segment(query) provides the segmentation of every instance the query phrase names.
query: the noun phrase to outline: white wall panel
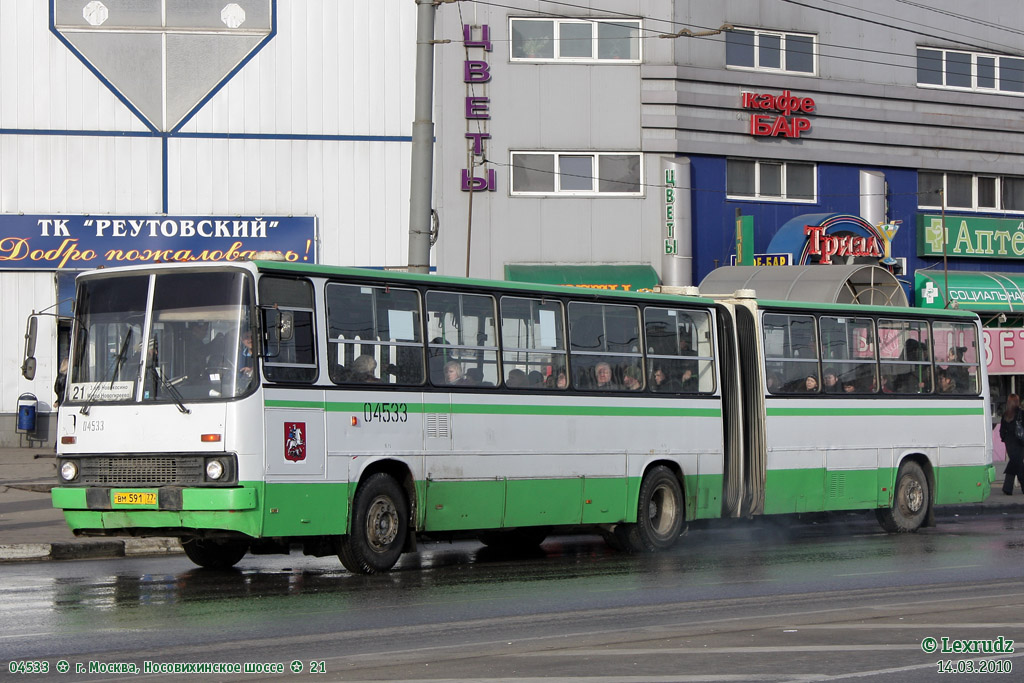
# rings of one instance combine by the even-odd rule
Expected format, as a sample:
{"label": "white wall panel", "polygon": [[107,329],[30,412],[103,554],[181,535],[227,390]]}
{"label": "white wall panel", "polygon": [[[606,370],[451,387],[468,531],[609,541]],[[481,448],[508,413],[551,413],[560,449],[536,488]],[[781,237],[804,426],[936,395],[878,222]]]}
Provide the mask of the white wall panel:
{"label": "white wall panel", "polygon": [[145,127],[100,80],[95,77],[49,30],[48,2],[41,0],[30,1],[0,0],[0,128],[17,128],[47,130],[121,130],[144,131]]}
{"label": "white wall panel", "polygon": [[403,0],[336,2],[332,0],[280,1],[278,5],[278,33],[182,130],[186,132],[241,132],[254,134],[410,136],[414,109],[415,35],[415,2]]}
{"label": "white wall panel", "polygon": [[158,213],[161,209],[161,161],[160,140],[151,138],[95,137],[59,135],[1,135],[0,140],[0,213]]}
{"label": "white wall panel", "polygon": [[55,335],[54,318],[46,316],[40,318],[38,331],[39,347],[37,373],[33,381],[25,380],[21,375],[20,367],[23,359],[25,325],[27,317],[33,310],[40,311],[54,304],[56,300],[54,276],[53,272],[36,272],[28,273],[0,272],[0,308],[3,312],[5,324],[0,329],[0,413],[15,413],[18,396],[26,392],[35,394],[40,402],[40,411],[49,412],[53,399],[52,388],[55,378],[54,355],[46,352],[49,345],[47,341]]}
{"label": "white wall panel", "polygon": [[[406,262],[410,147],[388,142],[313,140],[238,140],[174,138],[169,141],[169,202],[175,214],[315,215],[320,219],[321,262],[342,265],[400,266]],[[198,188],[216,188],[212,193]]]}

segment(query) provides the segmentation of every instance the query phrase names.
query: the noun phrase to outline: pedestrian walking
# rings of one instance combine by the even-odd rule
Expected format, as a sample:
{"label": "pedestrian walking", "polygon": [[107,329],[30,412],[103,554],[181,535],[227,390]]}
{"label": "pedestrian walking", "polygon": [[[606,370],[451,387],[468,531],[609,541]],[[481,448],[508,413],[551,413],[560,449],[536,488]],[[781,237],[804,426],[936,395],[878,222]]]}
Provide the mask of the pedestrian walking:
{"label": "pedestrian walking", "polygon": [[1000,425],[1000,437],[1005,445],[1007,457],[1007,463],[1004,471],[1005,477],[1002,489],[1005,495],[1013,495],[1014,481],[1015,477],[1024,491],[1024,437],[1024,416],[1020,408],[1020,400],[1018,394],[1009,394]]}

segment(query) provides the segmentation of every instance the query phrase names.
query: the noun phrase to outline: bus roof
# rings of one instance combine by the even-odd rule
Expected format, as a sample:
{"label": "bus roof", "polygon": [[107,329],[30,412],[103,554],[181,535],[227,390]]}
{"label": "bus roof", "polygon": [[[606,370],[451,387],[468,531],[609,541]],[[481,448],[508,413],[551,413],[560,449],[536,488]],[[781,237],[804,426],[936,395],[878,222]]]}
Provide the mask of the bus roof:
{"label": "bus roof", "polygon": [[[101,269],[79,274],[90,277],[102,277],[134,272],[153,272],[164,270],[221,268],[228,267],[260,272],[329,277],[344,277],[372,281],[403,282],[410,284],[433,284],[463,287],[483,287],[496,290],[548,294],[553,296],[573,294],[577,297],[610,298],[635,301],[639,298],[667,303],[685,303],[709,306],[732,297],[688,296],[647,291],[626,291],[589,288],[585,286],[541,284],[535,283],[407,273],[403,271],[265,260],[234,261],[144,264]],[[774,309],[828,311],[839,313],[866,313],[975,319],[978,315],[971,311],[955,309],[927,309],[916,307],[902,307],[758,299],[753,300],[761,309]]]}

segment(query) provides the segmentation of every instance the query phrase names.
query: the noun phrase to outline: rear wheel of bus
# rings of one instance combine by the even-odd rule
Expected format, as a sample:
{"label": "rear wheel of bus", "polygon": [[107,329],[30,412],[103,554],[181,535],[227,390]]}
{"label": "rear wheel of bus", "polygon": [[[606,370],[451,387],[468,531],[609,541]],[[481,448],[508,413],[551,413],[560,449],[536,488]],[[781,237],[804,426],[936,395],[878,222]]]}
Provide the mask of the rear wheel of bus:
{"label": "rear wheel of bus", "polygon": [[232,567],[243,558],[249,548],[249,543],[245,541],[191,538],[189,539],[181,539],[181,545],[185,553],[190,560],[201,567],[212,569],[226,569]]}
{"label": "rear wheel of bus", "polygon": [[900,466],[897,476],[892,507],[876,510],[876,515],[881,526],[888,532],[895,533],[915,532],[923,525],[928,513],[930,498],[928,479],[920,465],[912,461],[906,461]]}
{"label": "rear wheel of bus", "polygon": [[637,553],[662,551],[672,547],[682,532],[684,521],[684,505],[683,492],[679,480],[671,470],[664,466],[658,466],[651,469],[645,476],[641,484],[638,500],[637,519],[636,524],[622,524],[617,526],[614,532],[616,545],[627,552]]}
{"label": "rear wheel of bus", "polygon": [[390,570],[398,560],[405,546],[409,531],[409,509],[404,490],[394,478],[384,472],[370,475],[359,487],[353,499],[351,526],[349,534],[340,538],[338,554],[344,567],[354,573],[373,574]]}

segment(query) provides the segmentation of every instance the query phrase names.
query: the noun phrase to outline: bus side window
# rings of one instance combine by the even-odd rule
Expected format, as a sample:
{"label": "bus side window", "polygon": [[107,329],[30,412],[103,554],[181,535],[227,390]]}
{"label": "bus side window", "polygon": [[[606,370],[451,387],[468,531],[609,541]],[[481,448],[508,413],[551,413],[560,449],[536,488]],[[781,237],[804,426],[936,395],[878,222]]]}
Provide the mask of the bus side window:
{"label": "bus side window", "polygon": [[769,365],[777,368],[779,376],[775,377],[779,385],[772,393],[783,394],[818,393],[820,389],[820,380],[818,367],[818,344],[815,332],[815,320],[813,316],[775,313],[764,313],[762,321],[765,358]]}
{"label": "bus side window", "polygon": [[373,384],[377,383],[415,385],[423,382],[423,348],[420,324],[420,297],[418,291],[387,286],[369,286],[329,283],[325,291],[329,335],[328,344],[329,348],[328,369],[331,380],[336,383]]}
{"label": "bus side window", "polygon": [[978,379],[980,354],[978,348],[976,327],[970,323],[936,322],[932,324],[933,347],[935,354],[935,363],[941,375],[951,378],[953,384],[946,383],[946,388],[937,385],[936,390],[945,393],[965,395],[976,395],[980,392]]}
{"label": "bus side window", "polygon": [[[277,312],[291,312],[292,326],[291,334],[283,335],[276,348],[264,348],[264,374],[269,381],[310,383],[316,380],[318,373],[316,354],[313,289],[309,280],[263,276],[259,282],[260,305],[264,307],[276,307]],[[284,315],[272,317],[284,319]]]}
{"label": "bus side window", "polygon": [[877,361],[875,357],[876,339],[874,320],[866,317],[838,316],[822,316],[819,320],[819,333],[823,368],[822,391],[829,394],[868,393],[877,385]]}
{"label": "bus side window", "polygon": [[430,381],[436,386],[467,386],[494,387],[501,384],[498,363],[497,324],[495,299],[488,295],[435,291],[427,291],[426,304],[428,335],[428,353]]}
{"label": "bus side window", "polygon": [[908,394],[931,393],[933,385],[932,372],[932,363],[929,351],[929,336],[927,323],[923,321],[880,319],[878,329],[881,377],[880,390],[884,393]]}
{"label": "bus side window", "polygon": [[566,373],[566,353],[562,302],[539,299],[505,296],[500,299],[503,362],[506,384],[509,388],[549,389],[559,390],[567,388]]}
{"label": "bus side window", "polygon": [[645,335],[649,365],[649,390],[661,393],[709,393],[715,391],[715,384],[710,315],[705,312],[646,307],[644,311]]}
{"label": "bus side window", "polygon": [[[645,376],[641,345],[639,311],[638,307],[629,305],[571,302],[569,306],[570,348],[574,386],[579,389],[603,391],[610,390],[632,391],[642,389]],[[637,385],[627,377],[638,381]]]}

